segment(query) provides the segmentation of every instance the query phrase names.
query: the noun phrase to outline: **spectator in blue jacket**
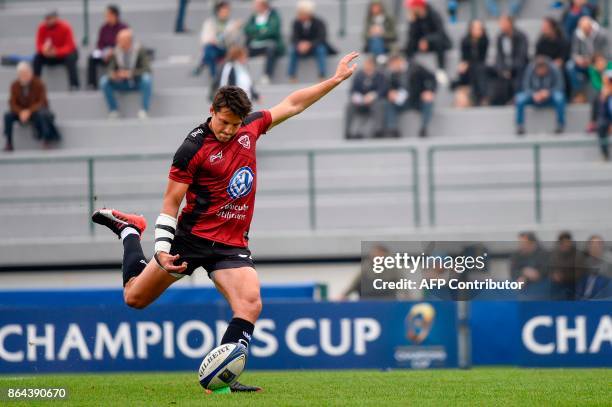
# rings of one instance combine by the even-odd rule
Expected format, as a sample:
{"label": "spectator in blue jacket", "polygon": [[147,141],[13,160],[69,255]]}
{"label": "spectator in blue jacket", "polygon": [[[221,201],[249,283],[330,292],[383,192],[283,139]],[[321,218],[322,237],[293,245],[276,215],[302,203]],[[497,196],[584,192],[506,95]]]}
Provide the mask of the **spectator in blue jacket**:
{"label": "spectator in blue jacket", "polygon": [[564,84],[561,72],[550,58],[543,56],[538,56],[527,68],[523,81],[523,91],[517,94],[516,99],[516,116],[517,134],[521,135],[525,134],[525,122],[524,115],[525,107],[529,105],[534,105],[540,107],[553,105],[557,115],[557,125],[554,133],[559,134],[563,132],[565,124],[565,105]]}

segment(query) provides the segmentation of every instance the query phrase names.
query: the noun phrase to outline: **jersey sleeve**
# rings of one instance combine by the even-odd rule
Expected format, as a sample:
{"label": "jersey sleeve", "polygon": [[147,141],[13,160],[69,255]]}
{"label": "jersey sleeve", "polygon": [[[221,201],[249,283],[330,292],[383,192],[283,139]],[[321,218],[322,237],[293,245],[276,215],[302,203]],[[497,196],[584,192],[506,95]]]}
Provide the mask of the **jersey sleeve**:
{"label": "jersey sleeve", "polygon": [[271,123],[272,119],[269,110],[263,110],[261,111],[254,112],[248,115],[244,121],[244,125],[252,128],[254,133],[256,134],[256,137],[258,140],[261,135],[266,133]]}
{"label": "jersey sleeve", "polygon": [[192,184],[194,176],[200,165],[200,155],[198,154],[203,143],[203,137],[189,135],[184,141],[175,154],[173,160],[169,175],[169,179],[179,183]]}

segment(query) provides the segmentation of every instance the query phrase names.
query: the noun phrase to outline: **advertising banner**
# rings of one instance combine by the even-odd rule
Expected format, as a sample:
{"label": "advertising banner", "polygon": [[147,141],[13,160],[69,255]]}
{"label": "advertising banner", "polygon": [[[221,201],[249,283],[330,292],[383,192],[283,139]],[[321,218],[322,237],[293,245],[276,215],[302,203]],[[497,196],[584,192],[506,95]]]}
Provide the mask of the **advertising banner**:
{"label": "advertising banner", "polygon": [[[209,304],[161,305],[143,310],[134,310],[125,306],[47,307],[43,308],[7,307],[0,308],[0,373],[79,371],[197,370],[202,358],[220,341],[232,313],[226,305]],[[378,301],[347,303],[281,302],[268,301],[265,305],[250,345],[248,367],[253,369],[404,368],[457,367],[457,337],[456,304],[452,302],[422,303]]]}

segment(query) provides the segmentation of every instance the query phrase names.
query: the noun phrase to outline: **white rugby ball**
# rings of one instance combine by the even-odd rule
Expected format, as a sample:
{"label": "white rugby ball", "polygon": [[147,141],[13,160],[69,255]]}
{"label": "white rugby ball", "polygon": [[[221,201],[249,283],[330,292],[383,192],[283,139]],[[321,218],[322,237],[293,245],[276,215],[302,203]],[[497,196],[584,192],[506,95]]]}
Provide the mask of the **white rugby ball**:
{"label": "white rugby ball", "polygon": [[199,382],[204,389],[214,390],[231,385],[236,381],[244,369],[247,361],[247,349],[242,344],[234,343],[228,343],[219,346],[208,353],[204,358],[199,369]]}

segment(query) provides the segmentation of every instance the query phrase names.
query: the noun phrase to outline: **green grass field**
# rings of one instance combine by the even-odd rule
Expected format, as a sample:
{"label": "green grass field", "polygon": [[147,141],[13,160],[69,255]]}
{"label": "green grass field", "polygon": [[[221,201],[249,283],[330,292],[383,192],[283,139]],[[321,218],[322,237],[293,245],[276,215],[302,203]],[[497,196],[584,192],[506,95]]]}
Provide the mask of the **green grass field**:
{"label": "green grass field", "polygon": [[352,406],[425,405],[521,405],[612,406],[612,369],[529,369],[507,368],[479,368],[471,370],[433,370],[421,371],[397,370],[386,372],[368,370],[358,371],[297,371],[275,372],[247,372],[240,378],[243,382],[256,384],[266,388],[262,394],[247,394],[206,395],[198,383],[196,373],[154,373],[17,376],[0,376],[0,387],[22,388],[27,387],[65,387],[69,393],[66,401],[9,402],[0,398],[0,405],[71,405],[172,406],[195,405],[243,406],[254,405],[279,406],[348,405]]}

